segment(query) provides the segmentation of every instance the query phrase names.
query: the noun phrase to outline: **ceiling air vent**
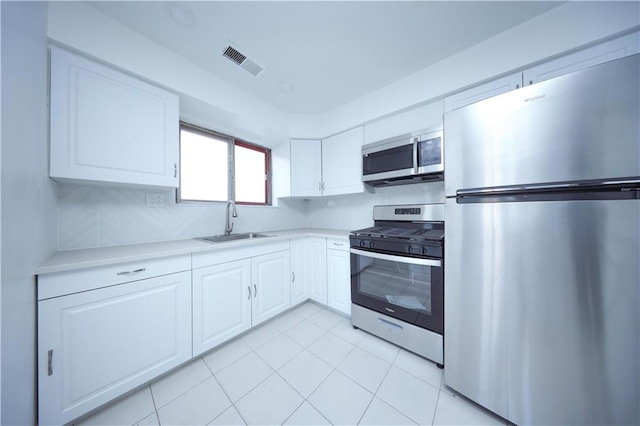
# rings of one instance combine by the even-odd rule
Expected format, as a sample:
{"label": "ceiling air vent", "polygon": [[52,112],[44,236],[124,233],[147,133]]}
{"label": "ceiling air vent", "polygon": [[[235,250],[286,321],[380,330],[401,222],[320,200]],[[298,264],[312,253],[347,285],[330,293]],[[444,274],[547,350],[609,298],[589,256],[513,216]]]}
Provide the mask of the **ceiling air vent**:
{"label": "ceiling air vent", "polygon": [[237,64],[242,68],[251,74],[256,77],[263,72],[265,68],[254,61],[250,59],[244,54],[239,51],[238,48],[227,41],[224,47],[223,52],[223,56],[227,58],[233,62]]}

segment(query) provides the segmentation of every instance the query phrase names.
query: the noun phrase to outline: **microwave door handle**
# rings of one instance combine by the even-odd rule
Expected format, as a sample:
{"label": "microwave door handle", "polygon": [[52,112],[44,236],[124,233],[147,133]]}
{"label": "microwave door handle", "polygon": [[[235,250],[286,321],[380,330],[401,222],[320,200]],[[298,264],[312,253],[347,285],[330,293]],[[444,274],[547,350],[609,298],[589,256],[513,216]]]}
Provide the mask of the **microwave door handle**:
{"label": "microwave door handle", "polygon": [[350,253],[357,255],[383,260],[393,261],[395,262],[411,264],[426,266],[430,266],[441,267],[443,263],[439,260],[427,259],[423,259],[401,256],[390,255],[381,253],[372,252],[351,248]]}
{"label": "microwave door handle", "polygon": [[414,174],[418,174],[419,167],[418,160],[419,137],[413,137],[413,162]]}

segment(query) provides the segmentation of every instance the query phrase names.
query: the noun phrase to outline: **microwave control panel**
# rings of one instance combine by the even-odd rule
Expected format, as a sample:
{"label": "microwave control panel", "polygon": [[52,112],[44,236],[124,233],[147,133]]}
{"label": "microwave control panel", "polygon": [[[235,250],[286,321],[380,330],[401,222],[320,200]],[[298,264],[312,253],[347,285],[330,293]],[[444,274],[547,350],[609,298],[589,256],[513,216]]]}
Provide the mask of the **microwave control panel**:
{"label": "microwave control panel", "polygon": [[437,165],[442,163],[442,137],[436,137],[429,139],[423,140],[418,142],[418,167],[422,167],[426,166]]}

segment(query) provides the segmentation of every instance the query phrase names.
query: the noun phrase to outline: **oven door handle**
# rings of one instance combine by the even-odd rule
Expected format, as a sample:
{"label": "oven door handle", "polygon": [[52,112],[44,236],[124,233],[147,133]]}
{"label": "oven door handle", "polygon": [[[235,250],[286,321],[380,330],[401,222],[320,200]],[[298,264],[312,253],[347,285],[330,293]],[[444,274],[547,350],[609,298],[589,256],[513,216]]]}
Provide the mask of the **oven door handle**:
{"label": "oven door handle", "polygon": [[367,251],[351,248],[350,253],[366,257],[403,263],[419,265],[441,267],[443,263],[439,260],[427,259],[422,259],[410,257],[391,255],[386,254]]}

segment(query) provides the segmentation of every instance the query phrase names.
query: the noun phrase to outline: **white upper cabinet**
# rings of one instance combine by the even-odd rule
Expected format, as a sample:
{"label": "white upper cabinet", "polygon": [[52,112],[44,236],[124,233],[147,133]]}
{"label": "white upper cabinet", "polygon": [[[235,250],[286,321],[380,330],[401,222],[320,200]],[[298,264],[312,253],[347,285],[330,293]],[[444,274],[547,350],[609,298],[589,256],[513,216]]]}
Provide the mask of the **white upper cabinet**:
{"label": "white upper cabinet", "polygon": [[322,149],[320,140],[310,140],[292,139],[290,147],[291,149],[291,196],[318,196],[322,195]]}
{"label": "white upper cabinet", "polygon": [[563,75],[606,62],[638,53],[640,48],[640,35],[636,32],[573,53],[528,69],[523,72],[523,77],[524,85],[529,85]]}
{"label": "white upper cabinet", "polygon": [[179,141],[179,99],[176,95],[84,57],[53,47],[51,51],[50,116],[50,177],[62,181],[69,179],[116,185],[140,185],[158,187],[178,187]]}
{"label": "white upper cabinet", "polygon": [[363,142],[363,127],[361,126],[321,140],[291,139],[291,196],[297,197],[339,195],[363,192],[367,189],[362,181],[362,156],[361,149]]}
{"label": "white upper cabinet", "polygon": [[522,87],[522,73],[519,72],[514,74],[506,76],[472,88],[461,92],[456,93],[445,98],[444,107],[444,111],[448,112],[468,105]]}
{"label": "white upper cabinet", "polygon": [[524,70],[520,72],[456,93],[445,98],[444,110],[447,112],[521,87],[525,85],[530,85],[606,62],[639,53],[640,49],[640,33],[635,32],[561,57]]}
{"label": "white upper cabinet", "polygon": [[384,118],[368,123],[364,125],[364,144],[367,144],[425,129],[440,129],[443,125],[444,100],[440,99]]}
{"label": "white upper cabinet", "polygon": [[323,195],[335,195],[364,192],[365,188],[362,179],[362,154],[361,150],[363,142],[363,127],[361,126],[327,138],[322,140],[322,157]]}

